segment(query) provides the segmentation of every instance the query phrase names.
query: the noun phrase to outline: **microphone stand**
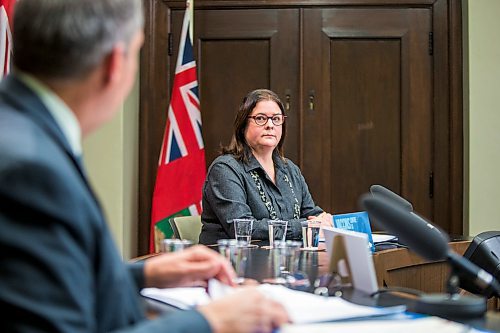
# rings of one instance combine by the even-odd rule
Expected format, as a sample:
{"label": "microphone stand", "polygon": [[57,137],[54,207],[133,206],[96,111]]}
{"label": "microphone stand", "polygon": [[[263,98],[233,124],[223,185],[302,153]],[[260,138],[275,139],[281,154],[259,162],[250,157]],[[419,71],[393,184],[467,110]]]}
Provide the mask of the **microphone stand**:
{"label": "microphone stand", "polygon": [[446,283],[446,287],[447,293],[437,293],[423,294],[416,302],[414,312],[434,315],[446,318],[473,318],[482,317],[485,313],[487,309],[486,298],[484,297],[472,295],[464,295],[460,294],[460,273],[458,268],[450,262],[451,271]]}
{"label": "microphone stand", "polygon": [[460,279],[457,270],[454,266],[451,266],[451,269],[450,274],[446,282],[446,289],[448,294],[451,295],[460,294],[460,287],[459,289],[460,283]]}
{"label": "microphone stand", "polygon": [[500,287],[490,274],[486,273],[468,260],[450,250],[447,235],[442,232],[417,214],[406,210],[389,199],[378,196],[364,195],[361,199],[362,206],[368,211],[369,215],[394,234],[414,251],[426,259],[433,261],[445,260],[450,264],[451,273],[446,284],[447,293],[423,294],[413,303],[414,307],[411,311],[451,318],[474,318],[483,316],[486,311],[486,298],[472,295],[460,295],[458,285],[461,278],[473,279],[476,284],[487,286],[499,294]]}

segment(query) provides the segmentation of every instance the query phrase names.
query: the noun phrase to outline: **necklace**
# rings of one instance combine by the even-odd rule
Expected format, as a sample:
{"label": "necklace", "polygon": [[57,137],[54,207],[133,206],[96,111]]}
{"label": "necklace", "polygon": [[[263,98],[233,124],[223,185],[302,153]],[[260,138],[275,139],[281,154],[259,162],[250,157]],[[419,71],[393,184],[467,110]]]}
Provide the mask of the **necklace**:
{"label": "necklace", "polygon": [[[277,214],[271,202],[267,196],[263,188],[260,177],[256,170],[251,170],[250,174],[256,185],[259,192],[260,197],[269,213],[271,219],[277,219]],[[299,202],[295,193],[292,185],[286,173],[284,176],[284,180],[289,186],[291,190],[292,194],[294,198],[294,206],[293,211],[294,209],[293,218],[296,219],[300,219],[300,207]]]}

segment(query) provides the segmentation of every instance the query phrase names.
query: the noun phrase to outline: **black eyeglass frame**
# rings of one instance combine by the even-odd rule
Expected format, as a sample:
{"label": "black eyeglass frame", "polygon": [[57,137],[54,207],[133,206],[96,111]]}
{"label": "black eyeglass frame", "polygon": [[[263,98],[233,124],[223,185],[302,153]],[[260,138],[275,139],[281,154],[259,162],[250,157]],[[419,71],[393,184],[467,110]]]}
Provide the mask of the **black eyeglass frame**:
{"label": "black eyeglass frame", "polygon": [[[287,117],[286,115],[280,114],[276,114],[272,116],[268,116],[264,114],[256,114],[258,115],[251,116],[247,116],[247,118],[253,119],[254,123],[258,126],[265,126],[268,122],[270,118],[272,122],[275,126],[281,126],[285,121]],[[256,117],[265,117],[266,119],[264,123],[260,124],[257,122]],[[282,118],[282,122],[278,124],[275,121],[275,117],[280,117]]]}

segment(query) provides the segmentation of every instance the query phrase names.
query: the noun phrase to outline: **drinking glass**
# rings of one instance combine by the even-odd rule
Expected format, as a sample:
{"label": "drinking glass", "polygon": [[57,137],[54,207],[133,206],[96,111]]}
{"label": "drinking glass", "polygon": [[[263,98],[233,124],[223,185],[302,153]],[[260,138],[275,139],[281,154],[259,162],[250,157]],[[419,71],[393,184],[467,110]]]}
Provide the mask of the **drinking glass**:
{"label": "drinking glass", "polygon": [[241,241],[233,239],[221,239],[217,241],[219,253],[225,257],[229,261],[233,267],[238,277],[236,283],[242,283],[244,279],[247,262],[249,254],[249,249],[247,245],[246,241]]}
{"label": "drinking glass", "polygon": [[307,250],[318,250],[321,223],[322,222],[313,220],[308,222],[307,226],[302,226],[302,228],[303,248]]}
{"label": "drinking glass", "polygon": [[247,244],[246,245],[250,244],[251,238],[252,233],[253,221],[252,219],[235,219],[233,220],[235,232],[235,239],[239,241],[243,241]]}
{"label": "drinking glass", "polygon": [[276,240],[274,243],[274,247],[270,249],[270,255],[271,277],[262,281],[266,283],[287,285],[291,280],[295,280],[294,276],[298,271],[301,243],[296,241],[284,241]]}
{"label": "drinking glass", "polygon": [[286,238],[287,228],[288,221],[280,220],[270,220],[268,221],[269,243],[270,247],[273,248],[274,246],[275,241],[285,241]]}
{"label": "drinking glass", "polygon": [[193,245],[193,242],[189,240],[173,239],[164,239],[162,242],[162,246],[161,251],[166,253],[171,252],[175,252],[183,250]]}

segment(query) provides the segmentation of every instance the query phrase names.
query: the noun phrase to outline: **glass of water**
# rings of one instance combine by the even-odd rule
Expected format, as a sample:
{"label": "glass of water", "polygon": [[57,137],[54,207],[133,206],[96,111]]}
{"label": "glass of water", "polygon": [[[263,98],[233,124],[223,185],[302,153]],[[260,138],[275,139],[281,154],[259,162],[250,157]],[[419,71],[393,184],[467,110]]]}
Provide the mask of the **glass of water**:
{"label": "glass of water", "polygon": [[219,239],[217,243],[218,245],[219,253],[225,257],[232,265],[236,273],[238,278],[235,282],[239,284],[243,283],[249,255],[249,249],[246,242],[233,239]]}
{"label": "glass of water", "polygon": [[321,223],[320,221],[311,220],[310,222],[309,220],[307,226],[303,226],[302,228],[303,248],[309,250],[318,250],[319,242]]}
{"label": "glass of water", "polygon": [[162,246],[161,251],[166,253],[173,252],[181,251],[193,245],[193,242],[189,240],[173,239],[164,239],[162,243]]}
{"label": "glass of water", "polygon": [[271,248],[275,246],[274,245],[275,241],[283,241],[286,239],[287,227],[288,221],[280,220],[269,220],[268,223],[269,240],[269,244]]}
{"label": "glass of water", "polygon": [[235,232],[235,239],[239,241],[243,241],[248,245],[250,244],[251,238],[252,233],[253,221],[252,219],[235,219],[233,220]]}
{"label": "glass of water", "polygon": [[276,240],[274,243],[274,247],[270,249],[270,269],[271,277],[263,280],[266,283],[287,285],[296,289],[300,288],[294,288],[303,282],[309,283],[308,277],[303,273],[299,271],[299,265],[301,242],[293,241],[286,241]]}

